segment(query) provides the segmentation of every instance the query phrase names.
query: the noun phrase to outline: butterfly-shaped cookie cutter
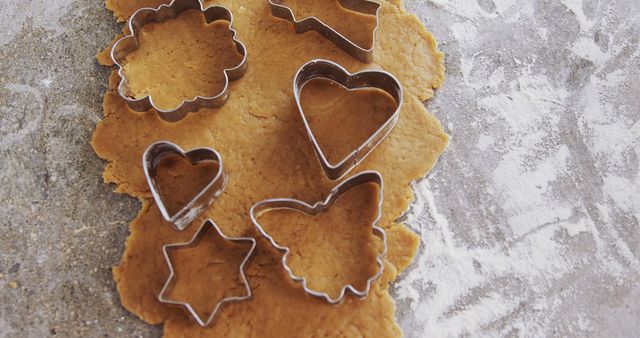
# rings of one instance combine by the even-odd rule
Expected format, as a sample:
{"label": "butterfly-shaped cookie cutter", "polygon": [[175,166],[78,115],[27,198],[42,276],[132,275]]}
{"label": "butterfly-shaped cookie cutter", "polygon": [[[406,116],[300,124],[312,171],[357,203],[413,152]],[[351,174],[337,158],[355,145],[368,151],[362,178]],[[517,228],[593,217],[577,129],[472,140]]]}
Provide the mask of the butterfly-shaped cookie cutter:
{"label": "butterfly-shaped cookie cutter", "polygon": [[[197,111],[203,108],[218,108],[224,105],[229,96],[229,82],[242,78],[247,68],[247,53],[244,44],[236,38],[237,33],[233,27],[233,16],[230,10],[222,6],[212,6],[205,9],[203,3],[199,0],[174,0],[169,4],[162,5],[157,8],[141,8],[132,15],[128,23],[130,33],[119,40],[112,46],[111,57],[117,68],[121,80],[118,86],[118,93],[132,110],[142,112],[154,109],[164,121],[175,122],[184,118],[188,113]],[[174,19],[187,10],[198,10],[202,12],[208,24],[219,20],[228,21],[231,34],[237,50],[243,57],[240,63],[236,67],[224,69],[225,84],[222,90],[215,96],[197,96],[190,100],[184,100],[176,109],[164,110],[155,105],[152,97],[148,95],[141,98],[135,98],[130,95],[125,70],[123,64],[128,54],[138,49],[140,45],[138,35],[144,26],[151,23],[159,23]]]}
{"label": "butterfly-shaped cookie cutter", "polygon": [[[158,295],[158,300],[162,303],[186,307],[187,310],[200,326],[205,327],[210,326],[223,306],[228,303],[235,303],[252,299],[252,291],[247,279],[245,272],[245,266],[255,251],[256,245],[256,239],[249,237],[230,237],[224,234],[216,224],[211,220],[206,220],[190,241],[185,243],[169,244],[163,246],[163,251],[170,273],[162,289]],[[240,279],[247,293],[243,296],[232,296],[223,298],[217,303],[209,316],[204,320],[193,307],[190,303],[172,300],[167,298],[166,294],[171,287],[175,272],[169,251],[182,248],[191,248],[198,245],[199,241],[203,238],[207,230],[207,227],[212,227],[225,241],[242,242],[246,242],[251,243],[251,247],[239,267],[239,271]]]}
{"label": "butterfly-shaped cookie cutter", "polygon": [[[343,66],[328,60],[317,59],[304,64],[299,70],[295,76],[293,84],[293,90],[298,109],[308,136],[311,141],[317,157],[326,176],[332,180],[337,180],[343,177],[364,160],[390,133],[398,122],[403,101],[403,89],[399,81],[390,73],[379,70],[367,70],[351,74]],[[314,134],[301,103],[301,92],[306,84],[317,78],[323,78],[334,82],[350,90],[354,90],[368,88],[379,89],[390,95],[396,103],[396,109],[384,123],[360,146],[336,164],[332,164],[327,158]]]}
{"label": "butterfly-shaped cookie cutter", "polygon": [[[384,191],[384,183],[382,175],[375,171],[364,171],[346,180],[331,190],[330,194],[325,199],[312,205],[300,200],[288,198],[267,199],[257,203],[250,210],[251,221],[258,230],[276,249],[282,253],[282,265],[292,280],[302,284],[303,290],[308,294],[322,299],[331,304],[340,304],[348,291],[361,300],[369,295],[372,284],[380,279],[384,271],[384,259],[388,250],[386,233],[384,229],[377,225],[381,217]],[[314,215],[327,211],[336,200],[346,192],[355,187],[371,183],[379,185],[376,216],[372,223],[372,232],[383,241],[383,250],[376,256],[377,272],[368,278],[365,289],[359,290],[352,284],[343,285],[338,296],[334,299],[327,293],[311,289],[306,278],[296,275],[288,264],[288,258],[291,248],[279,244],[261,225],[258,220],[261,215],[276,210],[288,209]]]}
{"label": "butterfly-shaped cookie cutter", "polygon": [[269,0],[271,11],[273,16],[286,20],[292,23],[297,34],[301,34],[310,30],[314,30],[332,42],[337,46],[352,56],[366,63],[372,62],[375,43],[375,38],[379,23],[379,13],[381,6],[378,2],[363,0],[339,0],[340,5],[344,8],[352,11],[368,15],[375,15],[376,19],[375,26],[373,32],[373,40],[371,48],[364,48],[346,37],[318,18],[314,16],[307,17],[301,20],[296,18],[291,8],[282,4],[283,0]]}
{"label": "butterfly-shaped cookie cutter", "polygon": [[[177,145],[167,141],[163,141],[152,144],[148,147],[142,156],[143,168],[148,185],[155,201],[164,220],[172,224],[177,230],[182,231],[194,220],[212,204],[215,199],[221,195],[225,188],[227,177],[223,170],[222,158],[216,150],[209,148],[197,148],[186,152]],[[217,170],[214,176],[206,186],[189,202],[177,212],[173,214],[169,212],[162,198],[161,189],[157,181],[158,169],[162,160],[171,156],[178,156],[188,161],[193,165],[207,161],[212,161],[217,163]]]}

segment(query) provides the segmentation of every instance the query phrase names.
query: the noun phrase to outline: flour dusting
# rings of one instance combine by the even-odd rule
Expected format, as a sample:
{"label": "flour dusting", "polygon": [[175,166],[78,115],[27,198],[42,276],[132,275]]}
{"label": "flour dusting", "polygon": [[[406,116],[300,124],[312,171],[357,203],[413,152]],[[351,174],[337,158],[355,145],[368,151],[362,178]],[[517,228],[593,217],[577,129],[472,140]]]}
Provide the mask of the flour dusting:
{"label": "flour dusting", "polygon": [[[397,318],[407,337],[548,337],[637,337],[640,330],[640,80],[640,2],[636,0],[406,0],[406,4],[434,34],[446,54],[447,80],[429,106],[452,136],[451,145],[430,177],[414,185],[416,198],[405,220],[421,237],[421,247],[414,263],[391,288],[398,305]],[[128,218],[134,217],[140,206],[113,194],[97,178],[105,165],[93,156],[87,142],[101,113],[100,102],[107,74],[98,72],[94,55],[110,41],[117,27],[107,26],[103,2],[60,0],[7,0],[0,11],[0,101],[2,168],[4,232],[3,252],[0,270],[3,306],[0,310],[0,337],[31,336],[120,336],[160,336],[159,330],[130,315],[119,305],[110,270],[120,259]]]}
{"label": "flour dusting", "polygon": [[[422,245],[414,265],[393,288],[399,304],[398,316],[408,337],[503,336],[634,336],[634,325],[617,325],[616,321],[633,323],[640,310],[640,115],[638,100],[640,61],[638,11],[623,10],[636,2],[612,3],[570,0],[548,3],[511,0],[422,0],[407,3],[435,34],[447,56],[448,80],[430,106],[450,129],[452,145],[428,179],[415,184],[416,199],[405,221],[421,235]],[[603,315],[625,304],[615,320]]]}

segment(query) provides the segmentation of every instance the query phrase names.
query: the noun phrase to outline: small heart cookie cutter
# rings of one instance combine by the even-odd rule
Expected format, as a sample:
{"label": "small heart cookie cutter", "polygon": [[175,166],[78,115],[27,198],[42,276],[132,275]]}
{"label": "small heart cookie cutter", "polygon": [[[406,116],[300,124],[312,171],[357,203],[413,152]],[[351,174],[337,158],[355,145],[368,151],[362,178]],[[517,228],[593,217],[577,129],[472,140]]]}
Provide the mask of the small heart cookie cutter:
{"label": "small heart cookie cutter", "polygon": [[[217,225],[211,220],[206,220],[191,240],[185,243],[163,245],[163,249],[164,257],[169,268],[170,274],[158,296],[158,300],[162,303],[173,305],[182,306],[186,308],[193,318],[197,321],[200,326],[205,327],[209,327],[224,304],[244,301],[252,298],[252,291],[247,279],[244,269],[246,264],[253,254],[256,247],[256,239],[249,237],[230,237],[224,234]],[[237,296],[225,297],[216,304],[212,312],[206,320],[203,320],[197,312],[189,303],[171,300],[166,298],[165,294],[171,286],[172,279],[175,275],[173,264],[169,254],[169,250],[184,248],[190,248],[196,246],[205,234],[208,226],[212,227],[221,237],[227,241],[240,242],[247,242],[251,243],[251,247],[239,267],[240,277],[246,291],[246,296]]]}
{"label": "small heart cookie cutter", "polygon": [[[143,167],[147,182],[158,207],[164,219],[173,225],[177,230],[182,231],[195,219],[211,205],[215,199],[221,195],[226,185],[227,178],[223,170],[222,158],[218,152],[210,148],[197,148],[186,152],[181,148],[175,144],[165,141],[152,144],[148,147],[142,156]],[[170,156],[179,156],[188,161],[193,165],[206,161],[213,161],[218,163],[218,169],[215,175],[205,188],[198,193],[191,201],[174,214],[170,214],[162,200],[161,191],[157,181],[157,171],[161,161]]]}
{"label": "small heart cookie cutter", "polygon": [[[236,38],[237,33],[233,27],[233,16],[230,10],[222,6],[213,6],[205,9],[203,3],[199,0],[173,0],[169,5],[162,5],[157,8],[141,8],[132,15],[128,22],[130,34],[123,37],[114,44],[111,51],[111,57],[118,70],[121,80],[118,86],[118,93],[132,110],[142,112],[152,109],[156,110],[161,118],[168,122],[175,122],[184,118],[188,113],[197,111],[203,108],[218,108],[224,105],[229,95],[229,82],[242,78],[247,68],[247,53],[244,44]],[[177,108],[170,110],[163,110],[156,106],[151,96],[136,98],[130,96],[123,63],[128,54],[139,48],[138,34],[144,25],[152,23],[159,23],[176,18],[186,10],[198,10],[202,12],[208,24],[219,20],[228,21],[233,40],[237,50],[244,57],[237,67],[224,69],[225,85],[218,95],[208,97],[198,96],[190,100],[183,101]]]}
{"label": "small heart cookie cutter", "polygon": [[363,48],[328,25],[321,20],[314,16],[307,17],[302,20],[298,21],[295,16],[291,8],[282,4],[282,0],[269,0],[271,11],[273,16],[286,20],[292,23],[297,34],[301,34],[310,30],[314,30],[343,50],[352,56],[363,62],[368,63],[372,62],[375,43],[375,38],[378,27],[378,17],[381,6],[378,2],[363,0],[339,0],[340,5],[344,8],[352,11],[368,15],[375,15],[376,21],[373,33],[373,40],[371,48]]}
{"label": "small heart cookie cutter", "polygon": [[[403,89],[398,80],[390,73],[378,70],[367,70],[351,74],[343,66],[328,60],[317,59],[304,64],[299,70],[295,76],[293,84],[294,96],[307,133],[312,143],[315,152],[325,174],[330,180],[337,180],[343,177],[364,160],[390,133],[398,122],[403,101]],[[301,92],[307,83],[316,78],[328,79],[350,90],[369,88],[379,89],[390,95],[396,103],[396,110],[365,142],[339,162],[335,164],[330,163],[320,146],[312,130],[301,103]]]}
{"label": "small heart cookie cutter", "polygon": [[[322,299],[331,304],[340,304],[345,297],[348,290],[358,298],[362,299],[367,297],[373,283],[380,279],[384,271],[384,259],[388,250],[387,243],[387,238],[385,230],[377,225],[381,217],[384,189],[384,183],[382,175],[375,171],[364,171],[346,180],[331,190],[326,199],[312,205],[300,200],[288,198],[268,199],[257,203],[250,210],[251,221],[262,235],[279,251],[283,253],[282,264],[291,279],[302,284],[304,291],[308,294]],[[303,212],[307,214],[314,215],[327,211],[335,201],[347,191],[363,184],[373,183],[379,186],[379,193],[376,217],[372,223],[372,230],[375,235],[382,239],[384,248],[376,257],[378,269],[376,273],[368,279],[364,290],[359,290],[351,284],[343,286],[337,298],[333,298],[327,293],[313,290],[308,287],[306,278],[295,275],[288,263],[289,247],[281,245],[261,226],[258,220],[259,216],[270,211],[285,209]]]}

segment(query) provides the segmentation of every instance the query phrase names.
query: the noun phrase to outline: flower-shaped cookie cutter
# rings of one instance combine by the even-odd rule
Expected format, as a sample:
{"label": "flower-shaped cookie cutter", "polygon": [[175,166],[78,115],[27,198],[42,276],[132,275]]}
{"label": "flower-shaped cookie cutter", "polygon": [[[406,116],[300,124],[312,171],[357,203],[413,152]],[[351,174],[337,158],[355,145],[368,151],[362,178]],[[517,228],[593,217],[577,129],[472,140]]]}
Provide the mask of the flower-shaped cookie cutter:
{"label": "flower-shaped cookie cutter", "polygon": [[[380,279],[384,271],[384,259],[388,250],[386,233],[384,229],[377,225],[381,217],[384,191],[384,183],[382,175],[375,171],[364,171],[346,180],[331,190],[326,199],[312,205],[300,200],[288,198],[268,199],[257,203],[250,210],[251,221],[262,235],[279,251],[283,253],[282,264],[291,279],[302,284],[303,290],[308,294],[322,299],[331,304],[340,304],[345,297],[347,290],[362,300],[367,297],[373,283]],[[294,273],[288,263],[290,248],[280,244],[260,225],[258,218],[263,214],[272,211],[285,209],[297,211],[312,215],[316,215],[327,211],[336,200],[346,192],[355,187],[369,183],[373,183],[379,186],[377,211],[372,226],[373,233],[383,241],[383,250],[376,256],[377,272],[368,279],[364,290],[358,290],[353,284],[343,285],[337,298],[333,298],[327,293],[314,290],[308,287],[307,279]]]}
{"label": "flower-shaped cookie cutter", "polygon": [[[247,279],[245,272],[245,266],[255,251],[256,245],[256,239],[249,237],[230,237],[224,234],[216,224],[211,220],[206,220],[194,236],[189,242],[164,245],[163,250],[164,256],[170,272],[169,276],[158,296],[158,300],[162,303],[185,307],[192,317],[197,321],[200,326],[205,327],[210,326],[223,306],[228,303],[232,303],[241,302],[252,298],[252,291]],[[189,303],[172,300],[167,298],[166,293],[170,290],[175,273],[169,251],[182,248],[191,248],[197,246],[199,242],[204,236],[208,227],[212,227],[225,241],[242,242],[246,242],[251,243],[251,247],[239,267],[240,279],[244,286],[246,293],[244,296],[232,296],[226,297],[217,302],[211,314],[204,320]]]}
{"label": "flower-shaped cookie cutter", "polygon": [[[403,101],[403,90],[399,81],[390,73],[378,70],[367,70],[351,74],[345,68],[334,62],[320,59],[316,59],[304,64],[299,70],[294,78],[293,87],[296,103],[309,138],[312,143],[315,152],[325,174],[330,180],[337,180],[343,177],[364,160],[390,133],[398,122]],[[312,130],[301,103],[301,92],[307,83],[316,78],[328,79],[350,90],[369,88],[379,89],[390,95],[396,103],[396,109],[384,123],[361,145],[335,165],[329,162]]]}
{"label": "flower-shaped cookie cutter", "polygon": [[[157,8],[141,8],[132,15],[128,23],[130,33],[116,42],[111,51],[111,57],[118,70],[121,80],[118,86],[118,93],[132,110],[142,112],[152,109],[156,110],[162,119],[169,122],[175,122],[184,118],[188,113],[197,111],[203,108],[218,108],[224,105],[229,95],[229,82],[242,78],[247,68],[247,53],[244,44],[236,38],[237,33],[233,27],[233,16],[229,9],[222,6],[213,6],[205,9],[203,3],[199,0],[173,0],[169,5],[162,5]],[[168,20],[177,18],[180,14],[188,10],[198,10],[202,12],[208,24],[219,20],[228,21],[233,40],[237,50],[244,57],[236,67],[224,69],[225,83],[224,87],[217,95],[208,97],[198,96],[190,100],[183,101],[177,108],[170,110],[163,110],[156,106],[152,97],[148,95],[141,98],[135,98],[130,95],[123,62],[128,54],[138,49],[140,45],[137,35],[146,24],[164,22]]]}
{"label": "flower-shaped cookie cutter", "polygon": [[279,18],[284,19],[292,23],[297,34],[301,34],[310,30],[314,30],[343,50],[352,56],[363,62],[368,63],[372,62],[375,43],[375,38],[379,23],[378,17],[381,6],[378,2],[363,0],[339,0],[340,5],[344,8],[352,11],[368,15],[375,15],[376,19],[375,26],[373,32],[373,40],[371,48],[365,48],[352,41],[315,16],[306,17],[299,21],[295,16],[291,8],[282,4],[283,0],[269,0],[272,15]]}
{"label": "flower-shaped cookie cutter", "polygon": [[[222,158],[218,152],[210,148],[197,148],[186,152],[177,145],[166,141],[162,141],[153,144],[148,147],[142,156],[143,167],[147,182],[158,207],[164,219],[173,225],[177,230],[182,231],[195,219],[211,205],[216,198],[220,196],[225,188],[227,177],[223,170]],[[162,198],[161,190],[157,180],[158,169],[162,160],[171,156],[178,156],[188,161],[193,165],[207,161],[212,161],[217,163],[217,171],[210,181],[193,199],[174,214],[170,214]]]}

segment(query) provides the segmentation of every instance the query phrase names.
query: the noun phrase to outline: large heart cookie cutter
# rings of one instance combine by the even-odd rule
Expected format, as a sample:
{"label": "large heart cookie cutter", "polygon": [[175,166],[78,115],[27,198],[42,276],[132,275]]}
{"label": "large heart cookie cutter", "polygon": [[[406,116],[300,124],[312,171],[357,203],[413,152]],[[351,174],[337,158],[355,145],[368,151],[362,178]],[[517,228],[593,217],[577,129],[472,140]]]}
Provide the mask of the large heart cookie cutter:
{"label": "large heart cookie cutter", "polygon": [[[387,136],[398,122],[403,101],[403,89],[399,82],[392,74],[378,70],[367,70],[351,74],[343,67],[332,61],[318,59],[309,62],[302,66],[294,78],[293,87],[295,99],[306,130],[318,159],[327,177],[332,180],[337,180],[349,173],[352,169],[362,162]],[[314,134],[301,104],[301,93],[305,85],[310,81],[317,78],[322,78],[330,80],[351,90],[367,88],[373,88],[382,90],[390,95],[396,102],[396,110],[365,142],[339,162],[335,164],[330,163],[320,146]]]}
{"label": "large heart cookie cutter", "polygon": [[373,58],[373,52],[375,45],[375,38],[378,27],[378,17],[381,6],[378,2],[363,0],[339,0],[340,5],[349,10],[360,13],[370,15],[375,15],[376,21],[373,33],[373,40],[371,48],[364,48],[355,43],[316,17],[315,16],[307,17],[302,20],[298,21],[295,16],[291,8],[282,4],[282,0],[269,0],[271,11],[273,16],[286,20],[292,23],[297,34],[301,34],[310,30],[314,30],[354,57],[366,63],[370,63]]}
{"label": "large heart cookie cutter", "polygon": [[[145,175],[150,189],[158,207],[164,219],[173,225],[177,230],[182,231],[195,219],[211,205],[215,199],[221,195],[226,185],[226,176],[223,170],[222,160],[220,154],[215,150],[208,148],[197,148],[190,151],[186,152],[176,145],[170,142],[162,141],[149,146],[143,155],[143,166]],[[165,205],[162,199],[161,191],[157,181],[157,171],[161,161],[170,156],[179,156],[188,161],[193,165],[206,161],[212,161],[217,162],[218,166],[216,174],[206,186],[188,203],[175,214],[170,214]]]}
{"label": "large heart cookie cutter", "polygon": [[[251,257],[256,247],[256,239],[249,237],[230,237],[224,234],[216,224],[212,220],[208,220],[203,223],[200,229],[189,242],[174,244],[170,244],[163,246],[163,253],[170,272],[170,274],[158,296],[158,300],[163,303],[173,305],[185,307],[195,320],[203,327],[210,326],[223,306],[228,303],[236,303],[252,299],[252,291],[247,279],[245,272],[245,265]],[[226,297],[217,302],[211,314],[204,320],[189,303],[169,299],[166,295],[170,288],[175,274],[173,263],[169,254],[169,250],[184,249],[191,248],[197,245],[204,236],[208,227],[212,227],[224,240],[235,242],[246,242],[251,243],[251,247],[239,267],[239,274],[246,293],[244,296],[232,296]]]}
{"label": "large heart cookie cutter", "polygon": [[[384,264],[383,260],[387,252],[387,240],[385,230],[377,225],[381,217],[384,189],[384,183],[381,174],[375,171],[364,171],[346,180],[334,188],[325,200],[311,205],[299,200],[287,198],[270,199],[259,202],[252,207],[250,211],[251,220],[261,234],[279,251],[283,253],[282,264],[291,279],[302,284],[304,291],[313,296],[323,299],[332,304],[340,304],[348,290],[357,297],[361,299],[367,297],[371,289],[371,285],[379,279],[384,271]],[[363,184],[373,183],[379,186],[377,212],[372,225],[372,232],[383,240],[383,250],[376,256],[377,272],[367,280],[366,286],[363,290],[359,290],[351,284],[343,286],[337,298],[333,298],[327,293],[313,290],[308,287],[306,278],[295,275],[288,263],[289,247],[281,245],[260,225],[258,218],[263,214],[275,210],[288,209],[314,215],[327,211],[335,201],[347,191]]]}
{"label": "large heart cookie cutter", "polygon": [[[247,66],[247,56],[246,49],[242,42],[236,39],[236,32],[233,27],[233,15],[227,8],[220,6],[205,7],[200,0],[174,0],[168,5],[162,5],[157,8],[141,8],[134,13],[129,20],[130,35],[126,35],[115,43],[111,51],[111,57],[118,70],[121,80],[118,87],[118,92],[132,110],[142,112],[152,109],[156,110],[162,119],[169,122],[175,122],[184,118],[188,113],[197,111],[203,108],[218,108],[224,105],[229,95],[229,82],[241,78],[245,73]],[[220,93],[214,96],[206,97],[198,96],[190,100],[185,100],[177,108],[170,110],[162,110],[156,106],[151,96],[136,98],[130,96],[124,69],[123,62],[128,54],[139,48],[138,34],[146,24],[164,22],[168,20],[177,18],[180,14],[188,10],[198,10],[202,12],[208,24],[219,20],[228,21],[233,40],[237,50],[243,57],[242,61],[236,67],[224,69],[225,84]]]}

